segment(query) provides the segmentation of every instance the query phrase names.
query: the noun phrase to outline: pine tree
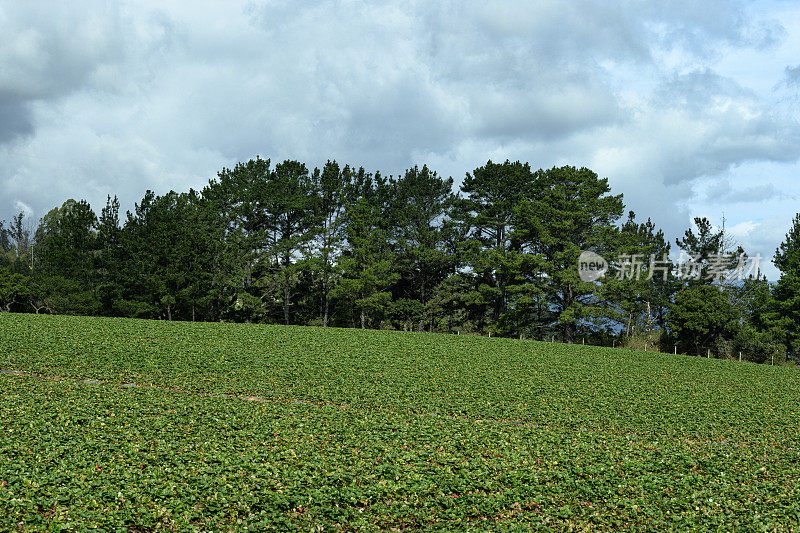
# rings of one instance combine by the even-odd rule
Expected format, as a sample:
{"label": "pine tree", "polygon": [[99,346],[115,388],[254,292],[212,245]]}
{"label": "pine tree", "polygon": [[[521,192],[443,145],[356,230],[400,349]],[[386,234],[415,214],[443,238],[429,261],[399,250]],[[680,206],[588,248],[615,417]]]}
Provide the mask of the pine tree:
{"label": "pine tree", "polygon": [[398,280],[399,274],[395,268],[396,261],[395,242],[390,212],[391,186],[378,173],[373,177],[366,173],[359,173],[355,182],[357,200],[348,206],[346,214],[346,229],[347,245],[341,260],[343,271],[343,278],[333,291],[333,296],[342,299],[352,305],[358,313],[358,323],[362,329],[376,324],[389,313],[391,302],[390,286]]}
{"label": "pine tree", "polygon": [[452,178],[444,179],[426,167],[408,169],[402,178],[391,180],[392,192],[392,224],[396,227],[398,244],[398,268],[400,275],[397,291],[397,310],[405,322],[418,321],[420,330],[426,321],[429,328],[433,328],[433,315],[429,305],[435,287],[444,280],[452,269],[455,258],[447,253],[444,247],[446,232],[444,217],[450,210],[455,200],[452,190]]}
{"label": "pine tree", "polygon": [[475,277],[474,300],[484,306],[486,323],[493,331],[506,333],[506,313],[512,300],[512,293],[519,282],[520,264],[519,249],[512,240],[515,209],[523,200],[530,197],[534,177],[529,165],[518,162],[512,163],[508,160],[501,164],[490,162],[467,175],[461,187],[464,197],[457,202],[456,217],[467,237],[465,256]]}
{"label": "pine tree", "polygon": [[795,358],[800,357],[800,214],[796,214],[792,226],[785,239],[776,250],[773,261],[774,265],[782,272],[774,290],[776,309],[768,318],[769,324],[783,332],[783,338],[788,354]]}
{"label": "pine tree", "polygon": [[525,268],[535,286],[539,287],[546,303],[553,314],[551,326],[559,330],[564,342],[574,342],[579,327],[605,313],[599,299],[598,284],[580,281],[577,268],[578,258],[583,251],[591,250],[604,257],[610,257],[616,249],[620,233],[615,224],[622,214],[624,207],[621,195],[611,195],[607,179],[602,179],[589,169],[566,166],[537,172],[530,196],[523,199],[515,209],[516,238],[528,256]]}

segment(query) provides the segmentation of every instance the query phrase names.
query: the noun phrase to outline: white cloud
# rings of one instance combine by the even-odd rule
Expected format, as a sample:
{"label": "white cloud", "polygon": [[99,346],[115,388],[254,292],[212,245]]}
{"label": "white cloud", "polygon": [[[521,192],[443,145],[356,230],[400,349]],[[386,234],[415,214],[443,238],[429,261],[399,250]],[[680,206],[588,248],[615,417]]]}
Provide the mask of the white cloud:
{"label": "white cloud", "polygon": [[22,213],[25,217],[29,217],[33,215],[33,211],[32,208],[23,202],[18,200],[13,203],[16,213]]}

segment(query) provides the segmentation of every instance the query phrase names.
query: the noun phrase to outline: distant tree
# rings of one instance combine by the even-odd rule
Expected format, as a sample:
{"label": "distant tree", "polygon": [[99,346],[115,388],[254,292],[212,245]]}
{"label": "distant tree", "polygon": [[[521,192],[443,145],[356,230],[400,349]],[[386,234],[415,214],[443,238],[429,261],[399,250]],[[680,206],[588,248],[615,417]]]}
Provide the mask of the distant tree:
{"label": "distant tree", "polygon": [[102,309],[102,314],[111,316],[115,315],[114,302],[121,300],[124,290],[124,281],[121,277],[125,255],[122,245],[123,241],[123,231],[120,224],[119,213],[120,204],[116,196],[112,199],[109,195],[106,206],[102,209],[97,225],[98,271],[98,282],[97,290]]}
{"label": "distant tree", "polygon": [[319,284],[321,301],[320,312],[323,327],[327,327],[330,319],[330,308],[333,292],[342,277],[342,266],[340,261],[346,240],[346,211],[355,199],[354,174],[364,176],[364,168],[354,172],[347,164],[343,169],[334,161],[327,161],[321,172],[316,168],[312,176],[313,188],[317,193],[313,205],[316,232],[312,229],[311,251],[309,265]]}
{"label": "distant tree", "polygon": [[[136,204],[133,213],[129,212],[122,236],[122,247],[124,255],[125,300],[118,303],[125,308],[127,313],[171,320],[178,316],[193,318],[200,298],[210,287],[208,232],[201,215],[200,196],[194,191],[179,194],[173,191],[158,197],[151,191],[147,192],[140,203]],[[113,232],[113,213],[105,213],[107,227],[103,232]]]}
{"label": "distant tree", "polygon": [[36,245],[33,251],[37,257],[33,274],[38,287],[43,291],[42,298],[46,300],[50,309],[55,313],[93,315],[99,314],[100,306],[97,293],[96,216],[87,202],[83,201],[68,200],[59,208],[51,210],[43,218],[36,232]]}
{"label": "distant tree", "polygon": [[784,240],[775,251],[773,262],[781,273],[780,277],[774,289],[775,310],[766,317],[767,322],[775,329],[783,333],[783,340],[787,353],[796,358],[800,357],[800,213],[794,217],[792,226]]}
{"label": "distant tree", "polygon": [[736,336],[731,344],[730,356],[735,357],[739,351],[745,359],[755,362],[762,363],[768,361],[774,356],[781,360],[787,352],[784,343],[785,332],[780,321],[775,321],[777,305],[772,293],[772,287],[765,277],[750,277],[736,284],[725,284],[724,289],[727,296],[739,314],[741,318]]}
{"label": "distant tree", "polygon": [[531,279],[541,290],[547,304],[552,311],[553,326],[559,330],[564,342],[574,342],[578,328],[583,323],[603,316],[604,310],[599,293],[600,288],[597,283],[580,281],[577,268],[578,258],[583,250],[592,250],[605,258],[613,255],[619,240],[619,231],[616,224],[624,209],[622,195],[611,195],[607,179],[600,178],[590,169],[566,166],[537,172],[534,184],[534,193],[522,199],[514,209],[516,230],[514,236],[530,259],[529,271],[535,276]]}
{"label": "distant tree", "polygon": [[721,339],[733,339],[738,332],[740,315],[722,290],[716,285],[698,284],[684,287],[676,294],[674,302],[667,314],[667,323],[682,350],[698,355],[702,355],[704,351],[714,348]]}
{"label": "distant tree", "polygon": [[11,240],[11,234],[10,229],[5,227],[5,221],[0,221],[0,255],[3,255],[11,251],[12,247]]}
{"label": "distant tree", "polygon": [[271,160],[258,157],[243,163],[239,163],[232,169],[223,168],[202,192],[204,214],[211,222],[208,239],[214,243],[213,259],[210,267],[211,281],[209,300],[214,315],[230,319],[249,322],[262,320],[266,316],[267,308],[263,292],[258,285],[259,273],[269,268],[264,231],[264,217],[259,207],[262,193],[271,176]]}
{"label": "distant tree", "polygon": [[688,265],[684,277],[686,282],[690,284],[705,284],[724,281],[726,271],[734,268],[744,251],[740,246],[736,251],[729,249],[730,244],[724,229],[716,230],[706,217],[695,217],[694,222],[696,233],[692,228],[686,229],[683,239],[676,239],[676,243],[691,259],[694,270],[690,271]]}
{"label": "distant tree", "polygon": [[30,278],[21,274],[10,272],[7,268],[0,267],[0,311],[10,312],[15,305],[21,304],[30,297],[31,293],[30,288]]}
{"label": "distant tree", "polygon": [[[421,330],[423,326],[423,315],[427,315],[424,320],[432,327],[432,316],[429,305],[435,287],[446,278],[452,270],[456,259],[445,249],[446,232],[445,219],[456,199],[452,189],[453,183],[452,178],[444,179],[423,165],[422,169],[415,167],[406,171],[403,177],[391,181],[392,192],[391,201],[392,224],[396,227],[398,260],[397,268],[400,274],[398,300],[405,302],[402,306],[404,321],[417,320]],[[419,305],[410,303],[415,300]]]}
{"label": "distant tree", "polygon": [[29,223],[24,213],[18,213],[7,227],[4,222],[0,221],[0,265],[5,265],[13,272],[28,276],[33,266],[33,240]]}
{"label": "distant tree", "polygon": [[171,212],[178,194],[171,192],[163,197],[159,197],[149,189],[140,201],[135,204],[132,212],[128,211],[123,234],[124,260],[122,264],[122,276],[125,286],[124,297],[113,303],[124,315],[136,317],[153,318],[161,318],[163,313],[171,310],[170,297],[174,300],[175,286],[174,274],[169,267],[172,258],[168,247],[172,242],[171,229],[177,222],[175,214]]}
{"label": "distant tree", "polygon": [[623,331],[628,335],[633,334],[636,329],[648,331],[655,327],[664,328],[666,312],[674,294],[679,289],[679,282],[673,275],[669,259],[670,246],[665,238],[663,231],[659,230],[651,220],[641,223],[635,222],[635,213],[630,210],[627,220],[621,226],[615,252],[617,256],[607,258],[618,263],[621,256],[627,264],[616,264],[621,270],[615,273],[610,271],[611,279],[606,280],[603,287],[603,297],[610,308],[610,316],[623,327]]}
{"label": "distant tree", "polygon": [[221,304],[222,314],[229,318],[250,321],[266,319],[272,311],[279,308],[282,322],[290,324],[296,286],[312,271],[312,242],[318,234],[316,224],[319,220],[317,184],[303,163],[287,160],[271,169],[270,160],[258,158],[237,165],[233,170],[225,169],[203,191],[204,211],[216,212],[217,221],[210,237],[215,240],[212,290]]}
{"label": "distant tree", "polygon": [[31,246],[31,234],[24,221],[26,216],[20,211],[12,220],[9,233],[14,242],[14,247],[17,257],[20,258],[27,254]]}
{"label": "distant tree", "polygon": [[396,261],[395,242],[391,223],[390,202],[392,189],[386,180],[376,173],[374,177],[368,174],[359,175],[355,184],[358,199],[348,207],[346,214],[346,229],[347,245],[341,260],[343,271],[343,277],[333,292],[333,296],[348,302],[358,311],[360,328],[367,328],[370,324],[375,325],[391,311],[391,295],[390,288],[398,279],[400,275],[395,268]]}
{"label": "distant tree", "polygon": [[474,301],[483,303],[488,314],[487,319],[495,330],[503,331],[503,323],[516,286],[522,282],[520,278],[521,262],[519,247],[512,241],[514,212],[524,198],[531,199],[534,175],[527,163],[507,161],[498,165],[490,161],[466,175],[461,187],[464,197],[458,200],[454,214],[468,240],[464,250],[465,258],[475,277]]}
{"label": "distant tree", "polygon": [[440,331],[453,332],[475,332],[476,317],[483,317],[477,310],[482,303],[475,300],[474,283],[469,273],[453,273],[436,286],[431,299],[428,303],[430,314],[437,320],[437,327]]}
{"label": "distant tree", "polygon": [[281,294],[284,324],[290,324],[294,288],[298,283],[301,273],[308,265],[309,258],[308,249],[315,235],[315,223],[314,204],[317,193],[306,166],[300,162],[287,160],[277,165],[262,188],[256,201],[262,223],[265,251],[269,256],[272,267],[271,275],[277,282]]}

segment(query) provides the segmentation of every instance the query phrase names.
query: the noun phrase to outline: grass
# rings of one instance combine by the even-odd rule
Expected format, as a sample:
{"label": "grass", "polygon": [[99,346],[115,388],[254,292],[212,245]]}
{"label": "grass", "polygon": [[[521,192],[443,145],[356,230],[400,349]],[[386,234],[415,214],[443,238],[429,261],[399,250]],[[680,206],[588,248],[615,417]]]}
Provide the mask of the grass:
{"label": "grass", "polygon": [[23,375],[0,374],[0,529],[157,531],[164,530],[338,530],[723,529],[796,530],[800,528],[800,376],[795,369],[661,354],[506,339],[412,333],[229,324],[173,323],[134,320],[1,314],[0,319],[0,369],[24,371]]}

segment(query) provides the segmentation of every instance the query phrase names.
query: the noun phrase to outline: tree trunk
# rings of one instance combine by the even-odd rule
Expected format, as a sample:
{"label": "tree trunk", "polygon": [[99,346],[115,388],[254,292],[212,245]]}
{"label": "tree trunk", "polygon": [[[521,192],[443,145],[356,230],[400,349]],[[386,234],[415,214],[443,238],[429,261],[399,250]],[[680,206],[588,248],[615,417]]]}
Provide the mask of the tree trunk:
{"label": "tree trunk", "polygon": [[329,309],[330,299],[328,295],[326,294],[324,298],[323,315],[323,327],[328,327],[329,315]]}
{"label": "tree trunk", "polygon": [[287,278],[284,288],[284,313],[285,325],[290,325],[290,293],[289,284]]}
{"label": "tree trunk", "polygon": [[172,315],[171,308],[171,304],[168,304],[167,307],[167,315],[168,321],[172,321]]}
{"label": "tree trunk", "polygon": [[366,329],[366,318],[365,311],[362,307],[360,316],[361,320],[361,329]]}
{"label": "tree trunk", "polygon": [[[286,325],[290,325],[290,299],[291,295],[290,280],[290,275],[288,271],[284,270],[284,316]],[[290,265],[291,253],[287,248],[284,254],[284,269],[287,269]],[[288,240],[291,236],[291,232],[285,229],[284,234],[284,238]]]}

